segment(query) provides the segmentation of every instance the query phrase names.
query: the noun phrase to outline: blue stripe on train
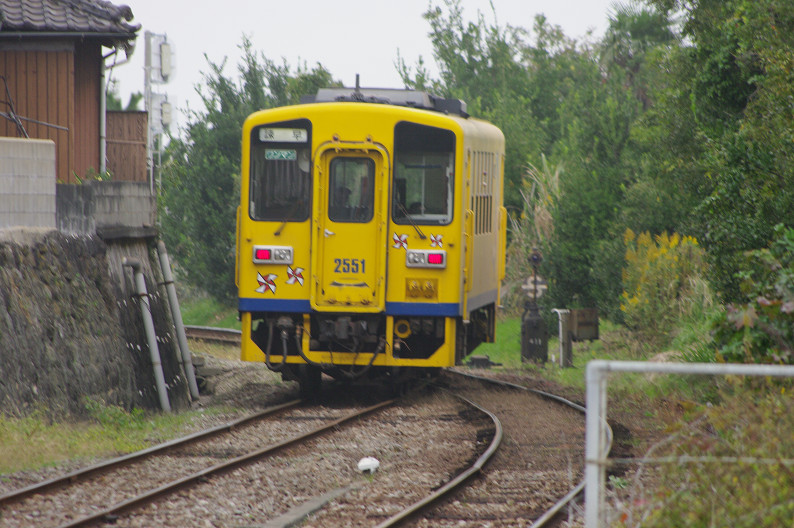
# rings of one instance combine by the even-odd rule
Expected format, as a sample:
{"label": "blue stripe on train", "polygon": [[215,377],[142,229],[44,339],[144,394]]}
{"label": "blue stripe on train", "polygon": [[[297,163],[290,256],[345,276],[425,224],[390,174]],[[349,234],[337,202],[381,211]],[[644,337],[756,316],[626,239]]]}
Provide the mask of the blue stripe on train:
{"label": "blue stripe on train", "polygon": [[[400,302],[387,302],[386,307],[386,315],[409,316],[438,316],[455,317],[459,315],[461,307],[458,303],[422,303]],[[307,313],[312,311],[309,300],[239,298],[238,309],[243,312],[272,312],[295,313]]]}
{"label": "blue stripe on train", "polygon": [[386,313],[389,315],[412,316],[436,316],[455,317],[460,314],[461,306],[457,303],[422,303],[400,302],[386,302]]}
{"label": "blue stripe on train", "polygon": [[243,298],[239,298],[238,307],[239,311],[244,312],[271,312],[294,313],[309,313],[311,309],[309,300],[271,299]]}

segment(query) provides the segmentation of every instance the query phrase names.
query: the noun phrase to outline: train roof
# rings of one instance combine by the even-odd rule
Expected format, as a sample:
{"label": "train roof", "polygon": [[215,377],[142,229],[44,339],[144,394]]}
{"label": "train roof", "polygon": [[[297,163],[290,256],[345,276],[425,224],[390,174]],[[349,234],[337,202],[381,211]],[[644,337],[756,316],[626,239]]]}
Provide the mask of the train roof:
{"label": "train roof", "polygon": [[358,87],[352,88],[322,88],[314,95],[302,96],[300,102],[303,104],[329,102],[360,102],[400,106],[434,111],[446,114],[451,114],[466,118],[469,116],[465,102],[459,99],[448,99],[433,95],[423,91],[402,89],[372,88],[362,88]]}

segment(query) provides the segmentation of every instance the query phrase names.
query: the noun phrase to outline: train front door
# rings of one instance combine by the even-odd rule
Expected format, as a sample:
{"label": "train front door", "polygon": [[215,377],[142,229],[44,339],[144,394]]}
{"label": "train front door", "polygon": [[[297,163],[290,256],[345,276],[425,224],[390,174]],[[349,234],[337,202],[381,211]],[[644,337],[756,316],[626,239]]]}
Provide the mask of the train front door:
{"label": "train front door", "polygon": [[313,256],[313,274],[312,307],[319,311],[377,312],[384,310],[385,291],[386,230],[388,165],[384,151],[371,148],[345,150],[332,147],[322,152],[314,164],[319,175],[313,210],[314,227],[312,244]]}

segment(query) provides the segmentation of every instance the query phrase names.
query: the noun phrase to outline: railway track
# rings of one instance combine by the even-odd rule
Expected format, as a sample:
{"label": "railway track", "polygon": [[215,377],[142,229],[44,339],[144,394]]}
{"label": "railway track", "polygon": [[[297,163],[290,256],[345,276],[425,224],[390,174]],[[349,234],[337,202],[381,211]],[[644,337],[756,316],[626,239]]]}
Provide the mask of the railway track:
{"label": "railway track", "polygon": [[[492,378],[476,376],[466,372],[453,369],[446,374],[468,381],[458,384],[459,389],[470,398],[480,401],[504,420],[509,447],[495,459],[484,478],[474,483],[453,500],[448,502],[425,516],[426,523],[433,526],[529,526],[537,528],[551,524],[568,510],[569,522],[575,513],[574,501],[584,489],[583,475],[584,463],[584,407],[559,396],[547,392]],[[536,417],[517,411],[522,408],[535,410]],[[558,410],[549,414],[540,411],[541,406]]]}
{"label": "railway track", "polygon": [[[474,406],[491,420],[493,425],[481,423],[478,434],[480,449],[474,463],[412,502],[387,491],[378,506],[364,513],[357,511],[359,497],[346,498],[335,505],[320,512],[303,526],[309,527],[355,525],[383,528],[394,526],[471,527],[541,527],[556,521],[567,506],[573,511],[572,501],[582,492],[584,429],[583,408],[558,396],[493,379],[472,377],[450,369],[439,381],[470,407]],[[505,440],[497,452],[497,448],[503,435]]]}
{"label": "railway track", "polygon": [[214,327],[185,325],[186,338],[221,343],[235,344],[239,346],[241,342],[241,332],[238,330]]}
{"label": "railway track", "polygon": [[[292,505],[331,492],[366,492],[378,475],[365,478],[359,473],[348,471],[360,454],[377,453],[393,469],[389,486],[411,481],[411,489],[398,491],[399,499],[390,509],[397,512],[412,506],[411,499],[420,502],[441,484],[435,495],[444,494],[477,472],[497,447],[500,436],[498,421],[492,422],[472,404],[445,394],[416,391],[396,407],[391,400],[350,412],[349,405],[308,407],[293,401],[228,424],[134,454],[125,456],[0,496],[0,526],[87,526],[111,521],[123,526],[173,526],[198,525],[206,515],[218,517],[214,522],[220,525],[236,524],[242,508],[260,505],[259,511],[249,511],[246,519],[260,524],[281,514],[293,519]],[[340,449],[357,453],[343,457],[346,468],[338,478],[341,488],[312,478],[311,471],[328,476],[328,468],[317,468],[327,461],[340,467],[333,452]],[[423,443],[415,440],[434,423],[441,433]],[[378,419],[361,421],[353,419],[379,410]],[[294,435],[286,430],[306,429],[317,421],[324,425]],[[224,511],[224,498],[236,501],[235,511]],[[210,503],[209,497],[222,504],[202,512],[202,505]],[[250,445],[266,443],[273,444],[249,452]],[[278,461],[272,452],[289,449]],[[470,469],[466,460],[478,459]],[[278,498],[279,490],[289,496]],[[321,437],[323,430],[333,434]],[[250,462],[256,465],[239,469]]]}
{"label": "railway track", "polygon": [[[364,526],[541,526],[556,516],[580,491],[584,421],[578,410],[560,411],[559,401],[549,402],[550,395],[503,383],[500,387],[449,369],[439,381],[447,390],[414,391],[394,406],[390,402],[351,410],[350,399],[323,407],[305,407],[295,400],[225,425],[0,496],[0,526],[80,526],[118,520],[122,526],[193,526],[205,521],[219,525],[245,525],[282,526],[285,518],[308,517],[303,526],[359,525]],[[361,456],[373,454],[383,461],[381,471],[364,479],[353,467]],[[334,433],[328,437],[308,426],[321,422]],[[362,413],[380,412],[377,419],[355,420]],[[320,510],[312,514],[300,509],[313,501]],[[293,441],[299,429],[313,439]],[[255,465],[240,470],[242,465],[256,461]],[[507,445],[498,449],[503,436]],[[288,449],[283,456],[273,453]]]}
{"label": "railway track", "polygon": [[204,431],[142,451],[114,459],[0,496],[0,518],[3,526],[56,526],[64,528],[90,525],[100,522],[115,522],[120,514],[152,503],[162,498],[263,459],[283,450],[335,430],[357,419],[391,405],[395,400],[387,400],[374,405],[353,410],[306,407],[295,401],[273,407],[223,426]]}

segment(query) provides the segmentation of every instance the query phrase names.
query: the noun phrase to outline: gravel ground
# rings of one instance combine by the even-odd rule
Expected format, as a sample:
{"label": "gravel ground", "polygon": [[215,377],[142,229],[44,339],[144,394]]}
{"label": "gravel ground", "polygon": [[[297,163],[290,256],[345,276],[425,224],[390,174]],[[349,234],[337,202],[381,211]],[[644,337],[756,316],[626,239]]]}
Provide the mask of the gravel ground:
{"label": "gravel ground", "polygon": [[[328,492],[339,494],[300,526],[373,526],[439,487],[473,462],[489,441],[487,422],[469,419],[470,412],[461,402],[440,391],[413,394],[392,408],[329,436],[225,476],[212,478],[199,488],[183,491],[118,520],[116,526],[194,526],[223,527],[270,526],[264,523]],[[446,382],[473,400],[496,413],[502,421],[506,436],[496,457],[465,491],[455,493],[426,517],[413,520],[415,526],[526,526],[581,479],[583,463],[584,416],[528,394],[482,388],[478,383]],[[197,406],[221,406],[239,411],[203,416],[195,425],[196,429],[218,425],[240,415],[298,397],[297,384],[284,382],[260,365],[207,357],[206,366],[212,394],[203,395]],[[0,484],[0,493],[73,470],[73,463],[15,475]],[[331,414],[355,404],[372,403],[371,390],[331,391],[325,406]],[[46,510],[0,516],[0,526],[45,526]],[[382,465],[374,475],[362,475],[356,468],[357,461],[364,456],[375,456]],[[515,383],[538,387],[539,381],[490,370],[481,374],[508,377]],[[271,433],[261,432],[251,442],[265,444]],[[575,518],[563,525],[580,526]],[[61,509],[65,506],[51,503],[50,508]],[[544,386],[543,390],[555,392],[554,387]]]}
{"label": "gravel ground", "polygon": [[[492,461],[486,466],[480,477],[421,520],[416,521],[415,526],[496,527],[528,526],[579,482],[583,475],[584,416],[576,411],[527,392],[497,388],[474,381],[462,380],[456,376],[445,376],[446,383],[455,387],[456,391],[494,413],[500,420],[505,433],[502,445]],[[478,374],[488,376],[494,373],[480,372]]]}

